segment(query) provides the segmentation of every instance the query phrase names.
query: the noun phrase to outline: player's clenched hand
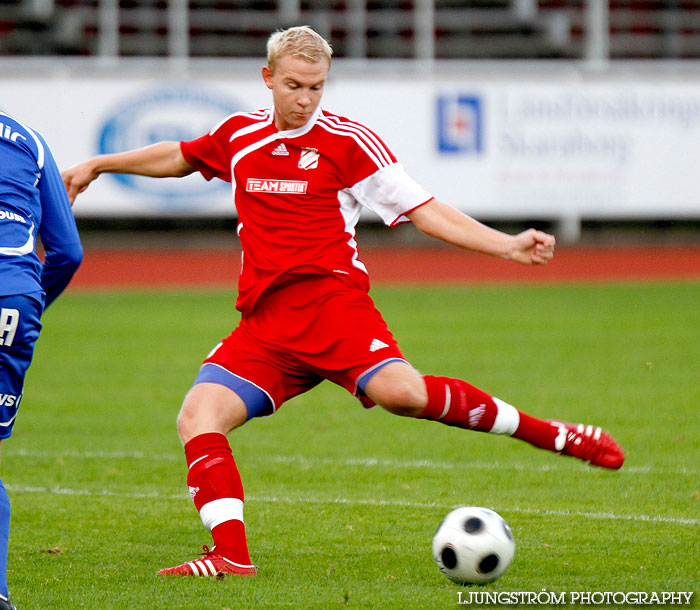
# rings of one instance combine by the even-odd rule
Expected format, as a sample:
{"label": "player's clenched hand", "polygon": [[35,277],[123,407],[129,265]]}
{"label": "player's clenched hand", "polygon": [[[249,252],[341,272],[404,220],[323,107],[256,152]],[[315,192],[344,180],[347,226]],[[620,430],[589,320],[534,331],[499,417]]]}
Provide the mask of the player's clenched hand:
{"label": "player's clenched hand", "polygon": [[555,244],[555,239],[552,235],[533,229],[529,229],[513,237],[514,241],[513,248],[511,252],[511,259],[522,264],[535,265],[541,265],[545,264],[553,257]]}
{"label": "player's clenched hand", "polygon": [[72,206],[78,194],[84,192],[92,181],[96,179],[99,175],[94,169],[90,162],[84,162],[66,170],[61,174]]}

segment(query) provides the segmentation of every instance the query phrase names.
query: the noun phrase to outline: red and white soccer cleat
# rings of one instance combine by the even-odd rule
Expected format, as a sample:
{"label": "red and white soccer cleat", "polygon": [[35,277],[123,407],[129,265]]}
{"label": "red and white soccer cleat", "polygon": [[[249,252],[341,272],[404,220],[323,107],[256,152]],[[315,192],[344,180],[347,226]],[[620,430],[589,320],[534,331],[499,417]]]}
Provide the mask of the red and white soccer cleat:
{"label": "red and white soccer cleat", "polygon": [[561,454],[578,458],[596,466],[612,469],[619,469],[624,463],[624,452],[615,439],[601,428],[596,426],[555,421],[549,422],[559,429],[559,434],[555,440],[555,450]]}
{"label": "red and white soccer cleat", "polygon": [[204,552],[200,554],[201,558],[174,567],[161,569],[157,574],[162,575],[205,576],[222,576],[228,574],[233,574],[241,576],[256,576],[257,572],[255,565],[244,565],[236,563],[220,555],[214,553],[215,547],[210,550],[206,545],[203,545]]}

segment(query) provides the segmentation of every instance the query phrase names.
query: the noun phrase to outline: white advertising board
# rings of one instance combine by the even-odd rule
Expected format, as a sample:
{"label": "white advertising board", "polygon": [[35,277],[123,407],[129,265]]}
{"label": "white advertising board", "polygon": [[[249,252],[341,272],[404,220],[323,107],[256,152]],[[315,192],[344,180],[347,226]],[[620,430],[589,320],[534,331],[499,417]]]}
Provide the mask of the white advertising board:
{"label": "white advertising board", "polygon": [[[327,109],[365,123],[381,135],[414,178],[437,197],[478,217],[512,219],[700,218],[700,180],[696,179],[700,157],[700,79],[580,77],[568,72],[551,71],[521,75],[460,71],[454,75],[420,73],[345,73],[334,65],[322,105]],[[219,78],[212,76],[177,78],[140,71],[86,76],[73,72],[46,77],[10,77],[0,74],[0,107],[37,128],[47,138],[62,168],[99,153],[127,150],[165,139],[190,139],[203,134],[231,112],[268,106],[272,99],[256,70],[236,78],[235,64]],[[80,197],[75,214],[86,216],[139,215],[235,215],[228,185],[218,180],[208,184],[197,174],[187,178],[158,180],[133,176],[103,176]]]}

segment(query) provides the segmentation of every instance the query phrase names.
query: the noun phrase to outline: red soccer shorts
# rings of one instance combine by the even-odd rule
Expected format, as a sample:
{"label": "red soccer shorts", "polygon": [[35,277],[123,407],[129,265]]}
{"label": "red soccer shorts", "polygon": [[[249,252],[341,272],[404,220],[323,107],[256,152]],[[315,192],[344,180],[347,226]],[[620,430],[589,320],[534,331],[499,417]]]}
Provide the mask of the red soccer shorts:
{"label": "red soccer shorts", "polygon": [[[374,404],[362,391],[374,373],[390,362],[405,359],[381,315],[369,295],[363,290],[346,284],[341,277],[300,275],[297,280],[272,288],[258,301],[252,314],[244,317],[239,326],[205,359],[202,371],[209,369],[209,375],[200,374],[195,383],[209,380],[233,388],[246,403],[250,417],[272,413],[287,400],[312,388],[325,378],[356,394],[366,408]],[[267,396],[265,407],[253,406],[255,399],[250,398],[261,391]]]}

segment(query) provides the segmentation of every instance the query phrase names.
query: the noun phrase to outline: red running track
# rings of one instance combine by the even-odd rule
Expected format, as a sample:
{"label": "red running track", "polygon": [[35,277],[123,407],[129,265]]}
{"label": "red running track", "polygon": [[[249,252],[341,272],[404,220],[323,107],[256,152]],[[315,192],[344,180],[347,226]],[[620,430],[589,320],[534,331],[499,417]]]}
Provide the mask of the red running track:
{"label": "red running track", "polygon": [[[553,260],[546,266],[528,267],[482,255],[446,248],[404,248],[388,249],[372,247],[361,249],[360,258],[367,266],[373,284],[432,283],[499,283],[503,282],[536,283],[583,281],[634,281],[700,279],[700,246],[694,247],[593,247],[559,248]],[[215,286],[234,286],[240,269],[240,252],[235,250],[194,250],[148,249],[102,250],[86,249],[84,261],[71,284],[72,288]]]}

